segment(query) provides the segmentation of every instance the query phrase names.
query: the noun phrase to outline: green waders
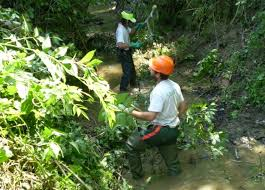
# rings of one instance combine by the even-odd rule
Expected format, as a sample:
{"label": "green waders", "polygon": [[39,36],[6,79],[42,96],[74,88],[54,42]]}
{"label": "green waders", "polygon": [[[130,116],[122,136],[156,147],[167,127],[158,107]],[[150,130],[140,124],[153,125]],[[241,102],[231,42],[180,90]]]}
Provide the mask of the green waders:
{"label": "green waders", "polygon": [[178,175],[181,171],[179,161],[177,157],[177,152],[176,141],[178,134],[178,130],[175,128],[171,128],[167,126],[150,126],[146,129],[138,131],[136,131],[129,137],[126,143],[126,146],[128,154],[128,158],[131,172],[134,179],[138,179],[143,177],[143,170],[142,166],[140,153],[144,151],[147,148],[151,146],[153,147],[157,147],[164,160],[166,165],[168,169],[168,175],[173,176]]}

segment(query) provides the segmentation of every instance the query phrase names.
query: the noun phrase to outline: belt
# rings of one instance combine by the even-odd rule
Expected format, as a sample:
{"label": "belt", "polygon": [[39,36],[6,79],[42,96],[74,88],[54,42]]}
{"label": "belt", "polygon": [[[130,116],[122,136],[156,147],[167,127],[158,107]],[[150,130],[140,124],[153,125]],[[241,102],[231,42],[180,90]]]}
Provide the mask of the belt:
{"label": "belt", "polygon": [[159,125],[155,125],[152,132],[149,133],[141,137],[141,140],[146,140],[154,136],[159,133],[162,127],[162,126]]}
{"label": "belt", "polygon": [[168,127],[170,126],[153,125],[149,125],[148,128],[151,127],[152,127],[152,131],[150,133],[146,134],[140,138],[142,139],[140,140],[146,140],[154,136],[160,132],[161,128]]}
{"label": "belt", "polygon": [[117,50],[123,52],[130,52],[132,50],[130,49],[126,50],[124,49],[118,48],[117,46]]}
{"label": "belt", "polygon": [[162,128],[166,127],[170,127],[168,125],[164,126],[160,125],[154,125],[152,124],[147,127],[149,129],[154,129],[158,127]]}

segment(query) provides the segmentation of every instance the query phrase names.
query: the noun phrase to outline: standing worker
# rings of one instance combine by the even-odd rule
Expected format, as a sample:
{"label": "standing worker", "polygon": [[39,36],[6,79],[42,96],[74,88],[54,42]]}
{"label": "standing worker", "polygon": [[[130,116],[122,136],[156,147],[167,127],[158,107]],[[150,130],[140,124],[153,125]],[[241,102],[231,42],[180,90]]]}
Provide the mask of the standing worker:
{"label": "standing worker", "polygon": [[159,151],[163,158],[168,169],[168,175],[173,176],[178,175],[181,171],[177,157],[177,152],[176,141],[179,134],[177,127],[180,122],[179,115],[185,114],[187,107],[185,102],[179,85],[171,80],[168,79],[169,75],[173,73],[174,67],[174,61],[169,56],[161,56],[151,59],[149,66],[149,68],[151,75],[156,81],[156,85],[150,95],[150,104],[147,112],[133,110],[126,108],[122,111],[124,111],[139,119],[140,119],[152,122],[147,128],[135,131],[128,139],[126,143],[126,147],[128,151],[128,158],[131,172],[134,179],[139,179],[143,177],[143,171],[141,161],[140,153],[148,147],[153,146],[158,147]]}
{"label": "standing worker", "polygon": [[144,27],[145,23],[138,23],[135,28],[131,29],[129,26],[129,22],[135,23],[136,21],[132,13],[129,13],[125,11],[124,11],[122,12],[121,13],[121,19],[118,25],[116,32],[116,43],[118,59],[122,66],[123,75],[121,79],[120,86],[120,92],[124,92],[128,91],[128,86],[135,87],[136,85],[136,74],[135,67],[133,62],[132,53],[132,48],[139,48],[143,45],[139,42],[130,42],[130,35],[134,34],[136,31]]}

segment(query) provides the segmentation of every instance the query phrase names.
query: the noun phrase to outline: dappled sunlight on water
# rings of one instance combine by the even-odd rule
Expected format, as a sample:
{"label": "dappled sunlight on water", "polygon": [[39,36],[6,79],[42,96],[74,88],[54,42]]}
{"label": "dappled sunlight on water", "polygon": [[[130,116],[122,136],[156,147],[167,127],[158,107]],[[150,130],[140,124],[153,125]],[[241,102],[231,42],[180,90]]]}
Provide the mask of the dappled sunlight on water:
{"label": "dappled sunlight on water", "polygon": [[265,157],[265,149],[264,145],[257,145],[253,147],[253,151],[257,154],[261,154],[260,155]]}
{"label": "dappled sunlight on water", "polygon": [[197,189],[200,190],[217,190],[219,189],[222,190],[220,189],[225,190],[233,190],[234,188],[226,186],[228,185],[214,184],[205,184],[207,185],[203,185]]}

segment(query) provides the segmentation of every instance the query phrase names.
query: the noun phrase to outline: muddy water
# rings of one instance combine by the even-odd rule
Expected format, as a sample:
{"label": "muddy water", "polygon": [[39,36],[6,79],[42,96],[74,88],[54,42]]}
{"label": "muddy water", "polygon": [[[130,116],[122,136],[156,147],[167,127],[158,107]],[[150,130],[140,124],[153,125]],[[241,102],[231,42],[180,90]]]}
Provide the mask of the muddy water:
{"label": "muddy water", "polygon": [[[153,150],[143,154],[143,166],[146,172],[146,180],[139,182],[133,182],[132,185],[134,189],[159,190],[265,190],[265,146],[249,139],[248,139],[246,143],[246,139],[242,139],[242,143],[239,145],[230,147],[227,153],[220,159],[212,160],[201,150],[191,151],[193,150],[183,151],[185,150],[180,151],[179,156],[183,172],[178,177],[168,177],[165,175],[166,168],[161,157]],[[98,74],[108,81],[112,89],[117,89],[120,79],[122,73],[120,64],[117,61],[115,57],[105,57],[100,58],[105,62],[98,69]],[[190,69],[180,66],[177,71],[177,73],[173,75],[172,79],[178,82],[181,86],[185,97],[189,104],[200,101],[202,100],[197,93],[195,95],[193,88],[198,84],[192,84],[187,80],[191,74]]]}
{"label": "muddy water", "polygon": [[183,171],[179,176],[170,178],[165,176],[161,177],[157,177],[148,184],[142,185],[148,190],[265,190],[265,181],[264,176],[260,175],[262,173],[260,165],[260,157],[262,157],[264,163],[265,151],[264,146],[261,153],[254,152],[254,146],[252,151],[247,148],[240,147],[237,152],[240,156],[240,159],[236,160],[235,156],[231,153],[227,153],[224,157],[216,160],[212,160],[204,156],[200,155],[202,153],[195,153],[191,151],[181,151],[179,155],[180,160]]}
{"label": "muddy water", "polygon": [[97,69],[97,73],[107,81],[108,81],[111,89],[116,89],[120,82],[120,81],[122,74],[122,70],[121,66],[116,57],[116,55],[112,55],[114,56],[102,56],[98,58],[103,61],[103,65],[102,63]]}

